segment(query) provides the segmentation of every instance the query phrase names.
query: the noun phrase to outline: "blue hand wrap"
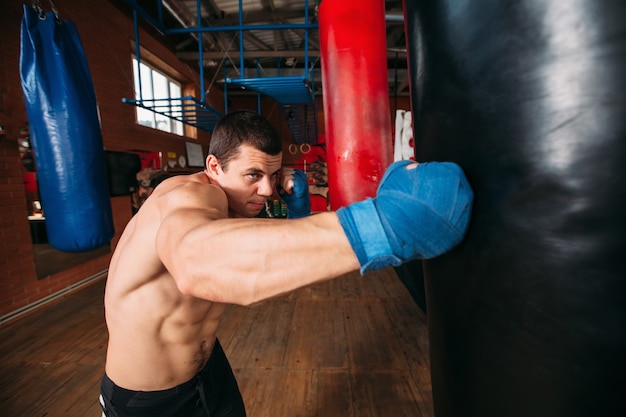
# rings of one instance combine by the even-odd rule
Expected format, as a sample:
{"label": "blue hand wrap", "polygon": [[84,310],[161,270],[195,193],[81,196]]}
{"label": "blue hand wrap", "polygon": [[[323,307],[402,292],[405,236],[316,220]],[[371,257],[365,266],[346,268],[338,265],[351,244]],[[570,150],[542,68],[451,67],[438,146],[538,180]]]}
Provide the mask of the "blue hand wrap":
{"label": "blue hand wrap", "polygon": [[279,193],[281,197],[285,202],[288,210],[288,219],[294,219],[309,216],[311,212],[309,189],[307,175],[303,171],[296,169],[293,173],[293,182],[294,186],[290,195],[279,187]]}
{"label": "blue hand wrap", "polygon": [[428,259],[441,255],[456,246],[464,237],[470,220],[473,197],[473,192],[462,170],[458,165],[448,162],[420,163],[416,168],[406,169],[412,161],[400,161],[393,164],[386,172],[379,186],[376,198],[352,204],[337,211],[340,222],[358,258],[363,273],[391,266],[397,266],[412,259]]}

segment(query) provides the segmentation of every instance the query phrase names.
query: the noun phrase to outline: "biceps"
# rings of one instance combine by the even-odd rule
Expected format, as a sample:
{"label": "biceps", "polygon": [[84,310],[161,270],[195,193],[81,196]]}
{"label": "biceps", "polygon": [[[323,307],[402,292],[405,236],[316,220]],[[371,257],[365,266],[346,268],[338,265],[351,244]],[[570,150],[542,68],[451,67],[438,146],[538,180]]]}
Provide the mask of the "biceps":
{"label": "biceps", "polygon": [[197,256],[199,249],[194,242],[195,238],[194,235],[197,230],[207,230],[207,225],[219,218],[224,217],[216,210],[178,210],[163,218],[156,235],[156,249],[159,257],[164,265],[176,279],[179,275],[184,274],[183,268],[186,264],[186,259],[193,256]]}

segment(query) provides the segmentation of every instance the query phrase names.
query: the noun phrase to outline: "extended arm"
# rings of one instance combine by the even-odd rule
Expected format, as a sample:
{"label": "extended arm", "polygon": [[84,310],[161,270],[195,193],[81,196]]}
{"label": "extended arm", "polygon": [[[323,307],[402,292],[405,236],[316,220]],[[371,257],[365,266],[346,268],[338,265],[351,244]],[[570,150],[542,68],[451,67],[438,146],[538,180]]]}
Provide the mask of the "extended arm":
{"label": "extended arm", "polygon": [[210,221],[184,233],[169,229],[172,224],[165,223],[161,229],[162,236],[173,235],[178,238],[164,239],[166,248],[161,255],[170,272],[175,278],[181,291],[189,295],[214,301],[246,305],[294,290],[307,285],[336,277],[359,268],[359,263],[334,213],[323,213],[319,215],[291,221],[264,219],[224,219]]}
{"label": "extended arm", "polygon": [[[226,205],[225,195],[213,187],[213,194],[180,209],[173,210],[163,220],[157,236],[157,248],[160,257],[183,293],[218,302],[248,304],[282,294],[307,285],[330,279],[360,268],[362,273],[389,266],[395,266],[412,259],[428,259],[447,252],[462,240],[468,228],[473,200],[473,193],[460,167],[449,163],[412,164],[404,160],[391,166],[381,181],[376,198],[355,203],[338,211],[287,221],[264,219],[226,219],[226,209],[210,211],[207,202],[219,201],[218,207]],[[188,199],[198,198],[189,193]]]}

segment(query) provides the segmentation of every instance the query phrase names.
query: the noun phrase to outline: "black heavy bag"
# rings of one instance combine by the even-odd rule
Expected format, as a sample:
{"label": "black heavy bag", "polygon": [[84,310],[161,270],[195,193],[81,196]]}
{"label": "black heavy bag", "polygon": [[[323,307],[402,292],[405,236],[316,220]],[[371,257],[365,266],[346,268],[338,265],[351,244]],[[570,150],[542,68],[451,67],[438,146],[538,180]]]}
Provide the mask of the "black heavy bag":
{"label": "black heavy bag", "polygon": [[75,25],[71,22],[59,19],[56,13],[42,13],[25,5],[21,29],[21,45],[20,72],[30,126],[30,132],[37,167],[40,195],[45,215],[48,238],[51,245],[60,251],[75,252],[91,250],[109,242],[114,233],[105,159],[94,88],[83,49]]}
{"label": "black heavy bag", "polygon": [[622,0],[477,0],[473,1],[409,0],[405,2],[412,98],[415,118],[418,160],[454,160],[465,169],[475,191],[474,214],[467,239],[455,251],[424,264],[428,312],[434,406],[436,417],[553,417],[626,416],[626,2]]}

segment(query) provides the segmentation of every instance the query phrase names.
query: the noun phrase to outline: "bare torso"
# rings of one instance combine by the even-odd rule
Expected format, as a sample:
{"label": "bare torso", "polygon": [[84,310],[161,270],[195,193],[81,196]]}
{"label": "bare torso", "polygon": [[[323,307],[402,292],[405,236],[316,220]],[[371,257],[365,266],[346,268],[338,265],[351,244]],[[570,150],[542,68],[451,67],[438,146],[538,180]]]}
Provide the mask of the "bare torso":
{"label": "bare torso", "polygon": [[182,294],[173,278],[163,265],[156,251],[155,237],[163,217],[170,208],[159,202],[159,197],[189,183],[208,184],[207,178],[200,173],[191,176],[177,177],[160,185],[129,223],[117,246],[111,262],[106,286],[105,307],[109,338],[106,365],[106,373],[115,384],[126,389],[148,391],[171,388],[192,378],[207,362],[215,342],[218,323],[225,306]]}
{"label": "bare torso", "polygon": [[207,167],[203,173],[170,178],[159,185],[128,224],[118,243],[110,264],[105,299],[106,320],[109,332],[106,372],[109,378],[120,387],[132,390],[149,391],[168,389],[191,379],[208,360],[215,342],[218,323],[227,303],[247,305],[358,269],[359,262],[335,214],[330,212],[288,221],[249,218],[257,215],[273,192],[275,176],[281,165],[281,155],[270,156],[247,145],[241,145],[239,154],[229,162],[227,171],[211,154],[207,159]]}

